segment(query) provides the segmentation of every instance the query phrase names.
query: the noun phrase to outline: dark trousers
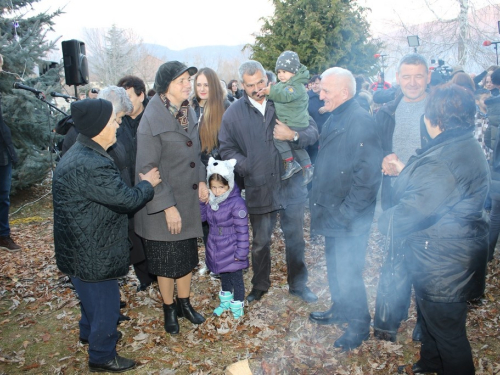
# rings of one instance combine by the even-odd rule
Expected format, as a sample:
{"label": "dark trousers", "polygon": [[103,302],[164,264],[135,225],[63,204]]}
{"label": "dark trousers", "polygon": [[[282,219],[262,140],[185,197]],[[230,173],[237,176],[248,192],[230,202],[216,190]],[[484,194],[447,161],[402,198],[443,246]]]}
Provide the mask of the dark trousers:
{"label": "dark trousers", "polygon": [[332,301],[335,305],[337,310],[351,323],[353,321],[362,322],[368,326],[371,319],[368,308],[366,291],[362,273],[364,267],[366,250],[369,233],[358,236],[346,237],[325,237],[325,252],[329,286]]}
{"label": "dark trousers", "polygon": [[[304,203],[287,205],[287,208],[279,211],[280,217],[281,228],[284,234],[287,269],[287,279],[290,290],[303,290],[307,283],[308,275],[304,257],[305,242],[303,237],[304,217]],[[278,210],[273,212],[264,214],[251,214],[250,217],[253,233],[252,254],[252,267],[253,271],[252,284],[254,289],[265,291],[269,289],[270,285],[271,257],[270,251],[271,241],[271,237],[277,218]]]}
{"label": "dark trousers", "polygon": [[120,297],[118,281],[116,279],[96,282],[87,282],[75,277],[70,277],[81,302],[81,319],[79,325],[81,338],[88,340],[89,344],[89,362],[100,364],[105,363],[116,357],[116,344],[118,337],[117,328],[117,324],[120,312],[119,311]]}
{"label": "dark trousers", "polygon": [[493,200],[493,198],[491,202],[490,221],[489,242],[488,261],[492,260],[500,231],[500,200]]}
{"label": "dark trousers", "polygon": [[244,301],[245,294],[245,290],[242,270],[237,270],[239,271],[222,273],[220,274],[221,280],[221,287],[222,291],[225,291],[233,293],[235,301]]}
{"label": "dark trousers", "polygon": [[10,195],[11,183],[12,163],[10,162],[5,166],[0,166],[0,236],[6,237],[10,235],[9,219]]}
{"label": "dark trousers", "polygon": [[442,372],[443,375],[468,375],[475,374],[475,372],[470,345],[466,335],[466,326],[467,306],[466,302],[454,303],[438,303],[425,300],[417,296],[416,299],[421,317],[422,338],[419,364],[426,368]]}

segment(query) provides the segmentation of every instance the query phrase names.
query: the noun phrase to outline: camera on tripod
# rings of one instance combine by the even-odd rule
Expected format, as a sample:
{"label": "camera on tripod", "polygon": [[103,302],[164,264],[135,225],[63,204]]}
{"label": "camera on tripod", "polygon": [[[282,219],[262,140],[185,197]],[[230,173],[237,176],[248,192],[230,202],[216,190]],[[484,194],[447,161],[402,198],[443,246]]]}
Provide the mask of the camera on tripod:
{"label": "camera on tripod", "polygon": [[[441,77],[443,82],[448,82],[451,78],[453,69],[448,65],[446,65],[445,61],[440,59],[436,60],[437,59],[431,59],[431,64],[433,64],[434,66],[433,73],[431,74],[439,74]],[[438,66],[435,66],[436,62]]]}

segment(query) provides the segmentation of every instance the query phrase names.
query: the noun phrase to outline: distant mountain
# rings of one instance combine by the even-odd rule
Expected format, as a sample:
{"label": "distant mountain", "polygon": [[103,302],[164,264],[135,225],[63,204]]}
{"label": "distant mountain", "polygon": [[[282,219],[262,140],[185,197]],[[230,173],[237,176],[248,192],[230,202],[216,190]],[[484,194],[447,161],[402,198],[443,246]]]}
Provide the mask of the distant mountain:
{"label": "distant mountain", "polygon": [[242,51],[245,45],[229,46],[210,46],[194,47],[181,50],[172,50],[164,46],[156,44],[150,44],[146,43],[144,45],[151,55],[163,61],[176,60],[183,62],[190,65],[199,66],[207,66],[215,69],[219,66],[221,61],[229,61],[234,60],[243,61],[249,59],[250,51],[248,50]]}

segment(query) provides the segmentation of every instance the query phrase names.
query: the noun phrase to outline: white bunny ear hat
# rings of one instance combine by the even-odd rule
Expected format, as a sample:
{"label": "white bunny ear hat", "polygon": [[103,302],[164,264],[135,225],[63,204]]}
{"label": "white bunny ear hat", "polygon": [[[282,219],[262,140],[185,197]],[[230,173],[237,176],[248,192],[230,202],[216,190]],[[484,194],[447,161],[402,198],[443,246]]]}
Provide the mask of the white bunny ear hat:
{"label": "white bunny ear hat", "polygon": [[208,181],[211,175],[215,173],[223,177],[227,180],[229,184],[230,190],[232,190],[234,186],[234,167],[236,164],[236,159],[232,159],[224,161],[216,160],[212,157],[210,157],[207,168],[207,185],[209,185]]}

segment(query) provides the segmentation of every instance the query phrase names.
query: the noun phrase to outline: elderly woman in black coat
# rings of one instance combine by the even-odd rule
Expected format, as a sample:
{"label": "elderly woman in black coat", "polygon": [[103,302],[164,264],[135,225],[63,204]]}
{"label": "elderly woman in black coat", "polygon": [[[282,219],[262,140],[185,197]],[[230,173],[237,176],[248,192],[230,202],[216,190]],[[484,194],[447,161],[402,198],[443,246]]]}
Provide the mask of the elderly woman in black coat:
{"label": "elderly woman in black coat", "polygon": [[478,142],[473,137],[475,106],[473,95],[468,91],[454,84],[447,84],[435,88],[428,100],[425,112],[425,122],[431,141],[411,158],[406,166],[396,164],[401,172],[395,183],[394,189],[397,204],[383,213],[378,223],[381,233],[387,233],[392,225],[393,237],[404,238],[407,264],[415,290],[417,304],[422,320],[422,342],[419,361],[413,365],[413,373],[436,373],[446,375],[475,374],[471,350],[466,334],[467,301],[481,296],[484,292],[488,242],[488,222],[483,207],[489,189],[490,179],[487,162]]}
{"label": "elderly woman in black coat", "polygon": [[72,103],[71,108],[74,125],[79,133],[76,142],[61,160],[56,168],[53,179],[54,237],[56,262],[59,269],[69,275],[81,302],[80,341],[89,344],[89,368],[91,372],[122,372],[135,367],[135,361],[116,355],[116,343],[119,337],[116,327],[119,316],[119,288],[117,278],[128,274],[129,262],[128,226],[127,214],[137,210],[153,198],[155,186],[161,181],[157,169],[153,168],[140,176],[142,181],[130,188],[122,179],[118,169],[106,150],[116,142],[116,132],[118,125],[112,103],[102,99],[86,99]]}

